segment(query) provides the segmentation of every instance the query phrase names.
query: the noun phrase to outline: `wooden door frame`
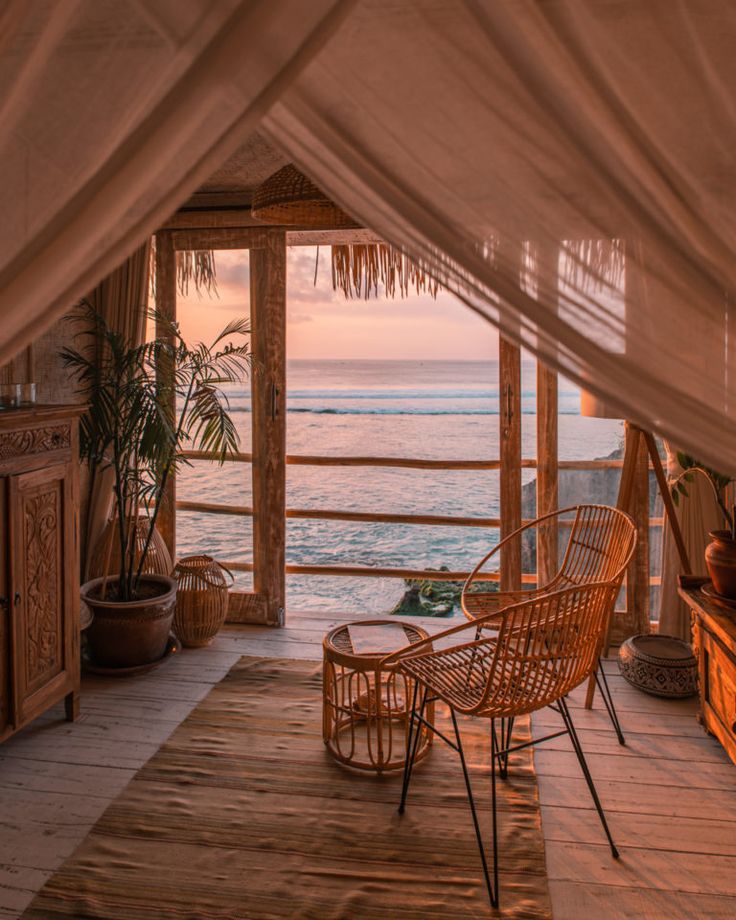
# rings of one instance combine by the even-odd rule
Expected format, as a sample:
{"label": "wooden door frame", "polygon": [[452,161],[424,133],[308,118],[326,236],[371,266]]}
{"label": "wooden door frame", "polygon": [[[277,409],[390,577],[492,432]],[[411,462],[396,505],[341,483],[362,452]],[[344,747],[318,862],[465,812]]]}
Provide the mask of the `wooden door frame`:
{"label": "wooden door frame", "polygon": [[[252,400],[253,443],[252,447],[253,515],[253,568],[254,588],[252,592],[231,591],[227,621],[282,626],[285,618],[286,465],[285,460],[286,430],[286,371],[285,348],[286,311],[286,232],[282,229],[256,228],[163,230],[156,233],[156,308],[163,316],[175,318],[177,289],[176,252],[182,250],[248,249],[250,256],[250,305],[253,357]],[[173,478],[159,515],[160,531],[175,559],[176,483]],[[161,373],[171,373],[162,367]]]}

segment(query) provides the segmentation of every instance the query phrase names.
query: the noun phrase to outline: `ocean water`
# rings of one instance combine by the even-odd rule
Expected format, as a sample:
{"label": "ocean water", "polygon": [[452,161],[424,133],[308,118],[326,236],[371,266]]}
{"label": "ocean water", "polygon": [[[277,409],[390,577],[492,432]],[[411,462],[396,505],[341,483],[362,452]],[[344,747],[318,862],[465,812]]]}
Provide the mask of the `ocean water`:
{"label": "ocean water", "polygon": [[[498,361],[289,361],[287,373],[287,452],[291,454],[404,456],[434,459],[494,459],[499,457]],[[499,471],[432,471],[355,467],[315,467],[287,466],[287,507],[488,517],[499,517]],[[468,569],[498,541],[497,529],[293,520],[287,521],[287,562]],[[287,609],[386,614],[399,599],[406,587],[400,579],[287,576]],[[178,554],[205,552],[224,560],[252,561],[252,527],[250,518],[179,511],[177,519]],[[606,456],[620,446],[623,429],[620,421],[583,418],[579,412],[579,390],[561,379],[559,401],[559,459],[590,459]],[[180,474],[177,498],[243,505],[252,505],[251,465],[231,462],[222,467],[198,460]],[[522,451],[525,458],[535,457],[536,406],[534,361],[522,364]],[[246,384],[227,392],[245,452],[251,445],[250,388]],[[238,586],[249,588],[251,575],[239,574]],[[522,470],[523,482],[534,480],[535,470]]]}

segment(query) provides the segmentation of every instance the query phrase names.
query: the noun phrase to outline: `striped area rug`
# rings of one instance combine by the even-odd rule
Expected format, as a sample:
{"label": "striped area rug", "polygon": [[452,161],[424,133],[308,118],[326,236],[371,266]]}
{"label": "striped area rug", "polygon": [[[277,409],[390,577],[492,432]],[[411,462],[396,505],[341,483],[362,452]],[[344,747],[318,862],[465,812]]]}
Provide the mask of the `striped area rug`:
{"label": "striped area rug", "polygon": [[[488,917],[551,918],[540,817],[531,748],[514,754],[508,781],[500,783],[501,911],[491,912],[481,877],[479,859],[457,755],[440,742],[414,773],[406,815],[397,815],[400,777],[357,774],[337,765],[324,750],[321,737],[321,668],[313,663],[244,657],[193,711],[111,805],[82,844],[38,894],[23,916],[32,920],[63,917],[120,919],[199,918],[203,920],[292,920],[421,920]],[[478,799],[488,799],[488,722],[464,719],[461,727]],[[485,828],[491,827],[487,806],[480,817]],[[517,736],[521,741],[529,723],[520,725]]]}

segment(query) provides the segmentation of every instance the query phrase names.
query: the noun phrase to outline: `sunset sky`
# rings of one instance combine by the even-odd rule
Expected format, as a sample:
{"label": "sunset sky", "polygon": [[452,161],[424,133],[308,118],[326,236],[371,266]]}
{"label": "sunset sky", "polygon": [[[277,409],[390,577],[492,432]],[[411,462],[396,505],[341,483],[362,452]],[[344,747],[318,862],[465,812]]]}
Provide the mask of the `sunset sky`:
{"label": "sunset sky", "polygon": [[[326,359],[481,359],[498,356],[498,337],[494,328],[474,314],[452,295],[440,293],[437,297],[411,295],[405,299],[349,300],[332,290],[329,247],[321,247],[317,286],[314,282],[316,249],[309,247],[293,247],[288,250],[287,277],[287,352],[289,358]],[[188,297],[179,299],[178,314],[185,338],[209,341],[232,318],[248,313],[248,252],[218,251],[216,258],[219,297],[198,296],[193,290]]]}

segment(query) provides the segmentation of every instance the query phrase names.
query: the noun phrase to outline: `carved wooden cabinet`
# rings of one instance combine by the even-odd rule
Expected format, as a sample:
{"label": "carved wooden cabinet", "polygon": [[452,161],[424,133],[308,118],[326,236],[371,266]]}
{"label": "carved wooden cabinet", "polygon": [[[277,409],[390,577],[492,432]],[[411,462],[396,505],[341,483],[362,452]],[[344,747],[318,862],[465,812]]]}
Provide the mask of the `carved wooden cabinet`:
{"label": "carved wooden cabinet", "polygon": [[78,453],[78,417],[81,411],[69,406],[40,406],[30,410],[0,410],[0,741],[12,734],[55,703],[64,698],[68,720],[77,716],[80,674],[79,645]]}
{"label": "carved wooden cabinet", "polygon": [[679,593],[691,609],[693,632],[693,646],[698,662],[699,675],[700,719],[708,731],[717,737],[732,760],[736,764],[736,610],[725,607],[702,594],[699,587],[707,580],[699,576],[680,576]]}

